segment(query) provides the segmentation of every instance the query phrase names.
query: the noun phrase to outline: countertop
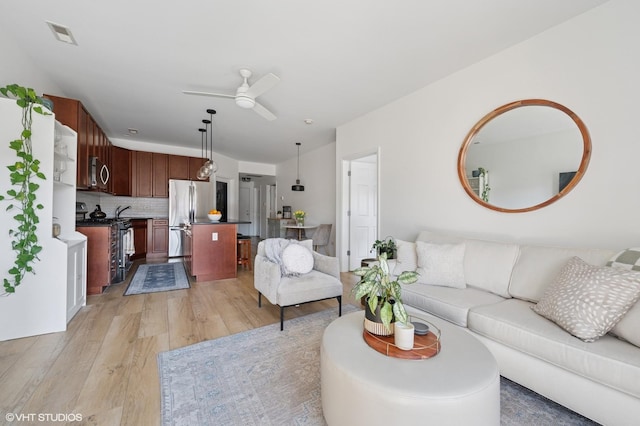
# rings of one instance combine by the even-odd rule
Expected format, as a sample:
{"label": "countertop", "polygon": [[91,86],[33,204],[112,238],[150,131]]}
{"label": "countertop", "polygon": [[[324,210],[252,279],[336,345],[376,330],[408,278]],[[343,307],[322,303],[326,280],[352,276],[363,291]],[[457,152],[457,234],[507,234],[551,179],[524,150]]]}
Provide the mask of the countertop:
{"label": "countertop", "polygon": [[228,219],[225,221],[211,221],[205,218],[206,219],[200,218],[196,218],[196,220],[191,224],[194,225],[214,225],[237,224],[251,224],[251,222],[250,221],[246,221],[235,219]]}

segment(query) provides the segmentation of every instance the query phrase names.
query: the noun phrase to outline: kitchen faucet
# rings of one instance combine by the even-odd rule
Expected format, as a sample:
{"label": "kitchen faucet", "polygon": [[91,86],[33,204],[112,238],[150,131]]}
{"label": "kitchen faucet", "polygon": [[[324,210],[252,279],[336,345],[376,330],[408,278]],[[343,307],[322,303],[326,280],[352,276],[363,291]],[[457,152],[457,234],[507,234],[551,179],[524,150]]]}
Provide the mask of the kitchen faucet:
{"label": "kitchen faucet", "polygon": [[121,207],[123,206],[118,206],[116,209],[115,213],[116,219],[119,219],[121,214],[126,210],[130,208],[131,208],[131,206],[127,206],[123,208]]}

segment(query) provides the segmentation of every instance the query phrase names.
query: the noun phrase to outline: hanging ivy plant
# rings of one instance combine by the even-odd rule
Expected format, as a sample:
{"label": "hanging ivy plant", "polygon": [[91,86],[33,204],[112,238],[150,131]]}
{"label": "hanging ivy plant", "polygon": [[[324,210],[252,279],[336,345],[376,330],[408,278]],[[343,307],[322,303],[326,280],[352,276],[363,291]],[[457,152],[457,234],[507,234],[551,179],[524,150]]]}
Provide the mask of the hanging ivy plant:
{"label": "hanging ivy plant", "polygon": [[32,133],[32,120],[33,112],[44,115],[51,115],[42,108],[42,100],[33,89],[13,84],[0,89],[3,96],[15,98],[17,104],[22,110],[22,131],[19,138],[9,142],[9,147],[16,152],[17,159],[14,164],[8,166],[10,182],[14,187],[6,191],[6,196],[0,194],[0,199],[9,201],[6,211],[17,211],[13,218],[17,222],[17,226],[9,230],[12,248],[15,253],[14,265],[8,270],[8,277],[3,279],[5,295],[13,293],[22,282],[27,273],[34,273],[33,264],[39,259],[38,255],[43,248],[38,243],[36,231],[39,220],[37,210],[44,209],[42,205],[36,203],[36,192],[40,186],[35,180],[46,180],[45,176],[40,170],[40,161],[33,156],[31,137]]}

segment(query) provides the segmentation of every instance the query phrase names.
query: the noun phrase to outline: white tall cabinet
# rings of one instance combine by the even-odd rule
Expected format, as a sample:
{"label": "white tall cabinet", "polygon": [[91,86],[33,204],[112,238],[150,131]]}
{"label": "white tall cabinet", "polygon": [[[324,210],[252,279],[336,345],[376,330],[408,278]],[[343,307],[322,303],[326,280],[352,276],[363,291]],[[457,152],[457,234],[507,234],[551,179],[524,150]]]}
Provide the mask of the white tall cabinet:
{"label": "white tall cabinet", "polygon": [[[37,232],[39,243],[43,248],[34,266],[35,274],[28,274],[14,294],[0,298],[0,341],[60,331],[64,331],[69,320],[86,302],[86,237],[75,231],[75,193],[77,136],[74,131],[55,122],[54,116],[33,115],[33,155],[41,161],[41,170],[48,179],[37,182],[41,185],[36,194],[38,202],[45,207],[37,212],[40,220]],[[7,166],[15,162],[15,152],[9,148],[9,142],[18,138],[21,132],[21,111],[13,99],[0,98],[0,193],[4,195],[11,187]],[[0,279],[7,277],[9,268],[13,265],[14,256],[8,231],[17,226],[13,218],[14,212],[6,212],[7,200],[0,202]],[[54,166],[56,162],[66,165],[66,170],[60,174],[60,179],[54,181]],[[57,239],[52,236],[53,217],[61,225],[61,233]],[[60,149],[58,153],[54,153],[54,146],[60,147],[62,142],[67,150]]]}

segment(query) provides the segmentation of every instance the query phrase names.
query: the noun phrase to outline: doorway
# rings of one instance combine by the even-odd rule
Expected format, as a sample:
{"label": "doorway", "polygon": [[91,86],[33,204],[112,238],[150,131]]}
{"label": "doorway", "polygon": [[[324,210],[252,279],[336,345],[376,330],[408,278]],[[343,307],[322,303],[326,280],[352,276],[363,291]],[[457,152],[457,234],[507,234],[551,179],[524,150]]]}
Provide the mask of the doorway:
{"label": "doorway", "polygon": [[227,218],[227,210],[228,212],[227,201],[228,193],[227,186],[227,182],[216,181],[216,209],[220,211],[222,215],[221,220],[226,222]]}
{"label": "doorway", "polygon": [[343,264],[348,265],[348,270],[353,270],[360,266],[362,259],[376,257],[371,247],[377,238],[379,225],[378,212],[378,154],[374,153],[343,161],[344,176],[343,181],[343,198],[345,207],[344,220],[346,230],[343,234],[343,246],[348,248],[344,251],[345,257],[341,260]]}

